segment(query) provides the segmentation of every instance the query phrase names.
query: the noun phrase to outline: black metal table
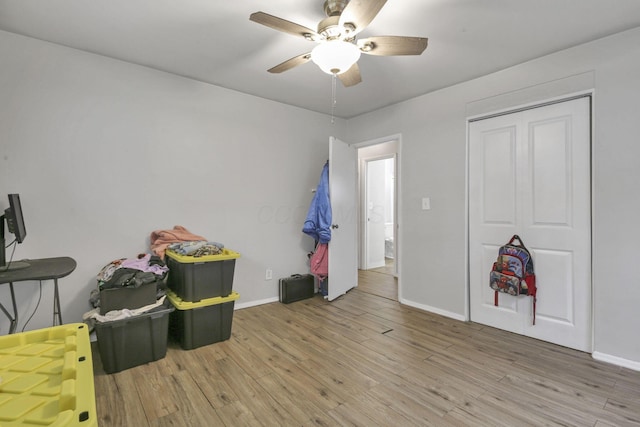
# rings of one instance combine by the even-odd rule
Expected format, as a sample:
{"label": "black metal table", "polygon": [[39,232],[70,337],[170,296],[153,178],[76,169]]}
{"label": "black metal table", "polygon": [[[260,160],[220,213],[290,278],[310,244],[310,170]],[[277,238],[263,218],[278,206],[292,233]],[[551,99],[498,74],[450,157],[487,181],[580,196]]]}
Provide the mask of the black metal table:
{"label": "black metal table", "polygon": [[13,269],[9,266],[9,270],[3,270],[4,267],[0,267],[0,284],[9,283],[12,301],[13,315],[9,312],[1,302],[0,308],[11,322],[10,327],[9,334],[14,333],[16,329],[18,320],[18,313],[16,299],[14,289],[14,283],[28,281],[33,281],[54,280],[53,326],[56,326],[56,319],[60,326],[62,323],[62,316],[60,306],[58,286],[58,279],[67,276],[75,270],[77,264],[73,258],[67,257],[57,257],[51,258],[24,260],[14,264],[23,263],[29,264],[21,268]]}

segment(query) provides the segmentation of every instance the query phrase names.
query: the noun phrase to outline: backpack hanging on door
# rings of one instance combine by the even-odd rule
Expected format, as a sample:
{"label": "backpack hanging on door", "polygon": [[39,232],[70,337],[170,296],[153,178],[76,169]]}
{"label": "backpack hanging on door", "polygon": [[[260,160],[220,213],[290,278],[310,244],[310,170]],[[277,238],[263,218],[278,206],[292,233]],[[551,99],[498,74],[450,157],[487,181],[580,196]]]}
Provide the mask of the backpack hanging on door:
{"label": "backpack hanging on door", "polygon": [[[536,281],[534,272],[533,261],[530,253],[526,248],[518,235],[514,235],[506,245],[500,247],[497,260],[493,265],[490,275],[490,286],[495,292],[494,304],[498,307],[498,293],[501,292],[515,296],[524,295],[533,297],[533,323],[535,326],[536,292]],[[518,244],[513,243],[517,240]]]}

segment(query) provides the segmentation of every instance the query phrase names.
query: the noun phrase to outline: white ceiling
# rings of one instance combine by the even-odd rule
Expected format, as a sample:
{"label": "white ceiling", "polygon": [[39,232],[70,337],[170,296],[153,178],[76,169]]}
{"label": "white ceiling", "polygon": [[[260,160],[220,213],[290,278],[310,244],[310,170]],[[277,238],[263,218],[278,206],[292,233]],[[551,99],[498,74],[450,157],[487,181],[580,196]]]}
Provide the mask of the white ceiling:
{"label": "white ceiling", "polygon": [[[0,0],[0,29],[142,65],[265,98],[328,114],[331,110],[332,78],[310,62],[281,74],[269,74],[266,70],[290,58],[310,51],[315,44],[249,21],[251,12],[262,11],[313,29],[324,16],[322,0],[14,0]],[[560,50],[625,30],[640,26],[640,0],[388,0],[376,18],[359,36],[396,35],[429,37],[429,46],[421,56],[397,57],[362,56],[359,62],[363,82],[346,89],[337,83],[336,116],[348,118],[486,74]]]}

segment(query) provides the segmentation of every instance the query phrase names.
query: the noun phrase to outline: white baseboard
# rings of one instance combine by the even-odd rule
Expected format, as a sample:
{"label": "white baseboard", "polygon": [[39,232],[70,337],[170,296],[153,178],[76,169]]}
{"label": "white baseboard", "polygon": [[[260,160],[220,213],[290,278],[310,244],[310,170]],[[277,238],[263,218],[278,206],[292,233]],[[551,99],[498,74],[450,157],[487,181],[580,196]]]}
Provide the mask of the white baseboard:
{"label": "white baseboard", "polygon": [[434,307],[422,304],[417,303],[409,300],[404,299],[400,299],[400,303],[429,312],[440,315],[457,320],[461,321],[465,321],[465,316],[461,314],[448,311],[444,310]]}
{"label": "white baseboard", "polygon": [[592,352],[592,357],[596,360],[616,365],[640,372],[640,362],[626,359],[599,352]]}
{"label": "white baseboard", "polygon": [[279,301],[279,297],[275,297],[266,299],[247,302],[245,303],[235,304],[234,309],[242,309],[261,305],[270,303],[277,302]]}

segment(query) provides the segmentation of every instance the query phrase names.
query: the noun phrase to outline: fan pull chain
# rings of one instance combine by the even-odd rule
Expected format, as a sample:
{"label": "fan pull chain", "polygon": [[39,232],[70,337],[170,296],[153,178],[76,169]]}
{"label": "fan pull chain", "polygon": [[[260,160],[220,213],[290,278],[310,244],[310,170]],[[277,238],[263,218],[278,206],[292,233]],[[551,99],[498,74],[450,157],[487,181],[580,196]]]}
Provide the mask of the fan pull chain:
{"label": "fan pull chain", "polygon": [[337,76],[334,72],[332,75],[332,95],[331,116],[331,123],[335,125],[335,109],[337,101],[336,98],[336,86]]}

